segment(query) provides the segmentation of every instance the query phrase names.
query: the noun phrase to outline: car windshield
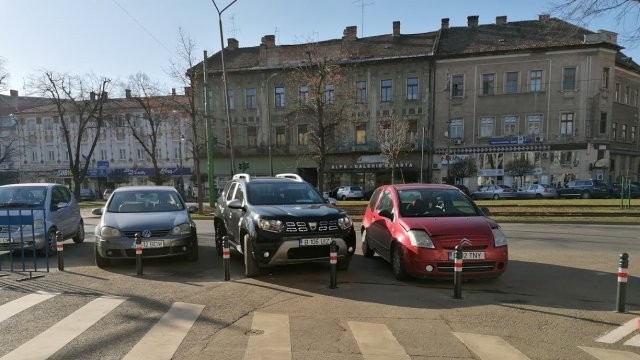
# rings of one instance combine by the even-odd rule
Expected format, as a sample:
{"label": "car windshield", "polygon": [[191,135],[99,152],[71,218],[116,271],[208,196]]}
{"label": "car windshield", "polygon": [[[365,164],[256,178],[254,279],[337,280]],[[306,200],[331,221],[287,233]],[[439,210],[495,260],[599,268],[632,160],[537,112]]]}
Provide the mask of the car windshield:
{"label": "car windshield", "polygon": [[177,192],[162,190],[132,190],[126,191],[114,192],[107,207],[107,212],[132,213],[157,212],[180,211],[185,209],[184,205]]}
{"label": "car windshield", "polygon": [[19,187],[0,187],[0,208],[14,208],[18,207],[29,208],[40,208],[44,206],[46,194],[46,188],[39,186],[21,186]]}
{"label": "car windshield", "polygon": [[288,182],[268,183],[248,183],[248,203],[255,205],[283,205],[306,204],[317,204],[326,202],[317,190],[307,183],[301,182]]}
{"label": "car windshield", "polygon": [[400,201],[399,208],[401,217],[442,217],[465,216],[473,216],[482,215],[476,205],[459,191],[451,189],[410,189],[408,190],[399,190],[398,194]]}

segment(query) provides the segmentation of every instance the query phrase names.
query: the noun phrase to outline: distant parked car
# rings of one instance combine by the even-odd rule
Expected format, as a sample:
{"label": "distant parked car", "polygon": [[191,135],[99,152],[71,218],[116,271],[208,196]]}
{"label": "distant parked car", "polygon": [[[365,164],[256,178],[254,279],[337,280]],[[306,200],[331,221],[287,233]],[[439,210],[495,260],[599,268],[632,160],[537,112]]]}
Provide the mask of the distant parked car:
{"label": "distant parked car", "polygon": [[113,193],[114,189],[108,188],[103,192],[103,198],[104,200],[108,200],[108,199],[112,193]]}
{"label": "distant parked car", "polygon": [[96,200],[96,196],[94,191],[92,189],[86,188],[80,190],[80,200],[83,201],[92,201]]}
{"label": "distant parked car", "polygon": [[622,193],[624,196],[624,198],[640,198],[640,185],[634,184],[636,183],[625,184],[624,193],[622,190],[622,184],[618,183],[612,183],[609,189],[610,195],[613,198],[620,198]]}
{"label": "distant parked car", "polygon": [[573,180],[568,182],[564,187],[557,189],[560,198],[581,198],[585,199],[592,198],[606,198],[610,197],[609,187],[603,181],[597,180],[590,179],[586,180]]}
{"label": "distant parked car", "polygon": [[545,184],[530,184],[524,186],[517,191],[517,198],[534,198],[538,199],[545,198],[558,198],[558,194],[555,187]]}
{"label": "distant parked car", "polygon": [[479,189],[471,194],[471,199],[494,199],[496,200],[501,199],[512,199],[517,197],[517,193],[516,190],[506,185],[485,185],[478,188]]}
{"label": "distant parked car", "polygon": [[360,200],[364,199],[364,194],[360,186],[342,186],[338,188],[336,194],[336,198],[342,200],[353,199]]}

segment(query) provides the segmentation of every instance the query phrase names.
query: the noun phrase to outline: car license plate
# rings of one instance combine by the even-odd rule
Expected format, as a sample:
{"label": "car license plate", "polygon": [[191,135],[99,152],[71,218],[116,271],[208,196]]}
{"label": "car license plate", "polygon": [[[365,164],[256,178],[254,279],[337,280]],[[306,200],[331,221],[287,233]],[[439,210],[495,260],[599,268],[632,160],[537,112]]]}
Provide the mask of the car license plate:
{"label": "car license plate", "polygon": [[330,244],[332,239],[330,238],[313,238],[311,239],[300,239],[299,242],[300,246],[317,246],[328,245]]}
{"label": "car license plate", "polygon": [[142,241],[142,247],[145,248],[160,248],[164,246],[164,242],[162,241]]}
{"label": "car license plate", "polygon": [[[463,260],[481,260],[485,259],[485,253],[483,252],[463,252]],[[455,257],[455,251],[451,252],[449,252],[449,259],[454,261]]]}

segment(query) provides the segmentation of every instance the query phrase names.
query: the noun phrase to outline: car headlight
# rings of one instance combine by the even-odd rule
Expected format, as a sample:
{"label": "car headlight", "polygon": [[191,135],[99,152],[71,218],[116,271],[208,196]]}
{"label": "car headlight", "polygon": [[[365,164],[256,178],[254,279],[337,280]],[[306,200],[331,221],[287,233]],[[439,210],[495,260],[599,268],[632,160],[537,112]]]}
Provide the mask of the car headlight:
{"label": "car headlight", "polygon": [[33,223],[34,228],[36,229],[40,229],[44,228],[44,220],[42,219],[35,219]]}
{"label": "car headlight", "polygon": [[186,223],[174,227],[171,232],[172,235],[186,235],[191,233],[191,228],[190,224]]}
{"label": "car headlight", "polygon": [[338,219],[338,225],[339,225],[341,229],[346,230],[344,229],[349,229],[353,224],[351,219],[349,216],[345,216],[345,217]]}
{"label": "car headlight", "polygon": [[425,231],[415,230],[409,230],[408,233],[411,244],[414,246],[422,248],[435,248],[433,243],[429,236]]}
{"label": "car headlight", "polygon": [[122,236],[120,230],[112,227],[104,226],[100,229],[100,236],[104,239],[108,239],[119,238]]}
{"label": "car headlight", "polygon": [[492,230],[494,241],[494,246],[497,247],[506,246],[507,244],[507,240],[505,235],[501,230],[500,228],[494,228]]}
{"label": "car headlight", "polygon": [[279,232],[283,229],[283,224],[281,220],[269,219],[258,219],[258,224],[259,228],[266,231],[275,232]]}

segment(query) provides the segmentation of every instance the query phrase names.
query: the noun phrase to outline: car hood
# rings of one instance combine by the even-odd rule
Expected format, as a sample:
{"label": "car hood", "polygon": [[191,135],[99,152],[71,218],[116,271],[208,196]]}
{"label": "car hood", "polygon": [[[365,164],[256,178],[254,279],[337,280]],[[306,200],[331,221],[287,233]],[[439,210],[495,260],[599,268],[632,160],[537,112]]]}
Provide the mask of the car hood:
{"label": "car hood", "polygon": [[327,204],[296,204],[294,205],[273,205],[255,206],[254,208],[256,213],[269,218],[285,218],[289,217],[302,218],[328,217],[333,218],[346,215],[346,212],[334,206]]}
{"label": "car hood", "polygon": [[460,216],[458,217],[440,217],[402,218],[400,219],[403,226],[407,229],[420,229],[426,231],[431,237],[446,236],[466,236],[473,235],[481,237],[487,237],[492,238],[492,228],[499,226],[492,220],[483,216]]}
{"label": "car hood", "polygon": [[131,230],[147,229],[151,230],[158,229],[169,229],[174,227],[174,226],[190,222],[187,212],[178,211],[174,212],[162,212],[156,213],[152,212],[142,213],[114,213],[108,212],[104,214],[102,225],[117,228],[124,231]]}

